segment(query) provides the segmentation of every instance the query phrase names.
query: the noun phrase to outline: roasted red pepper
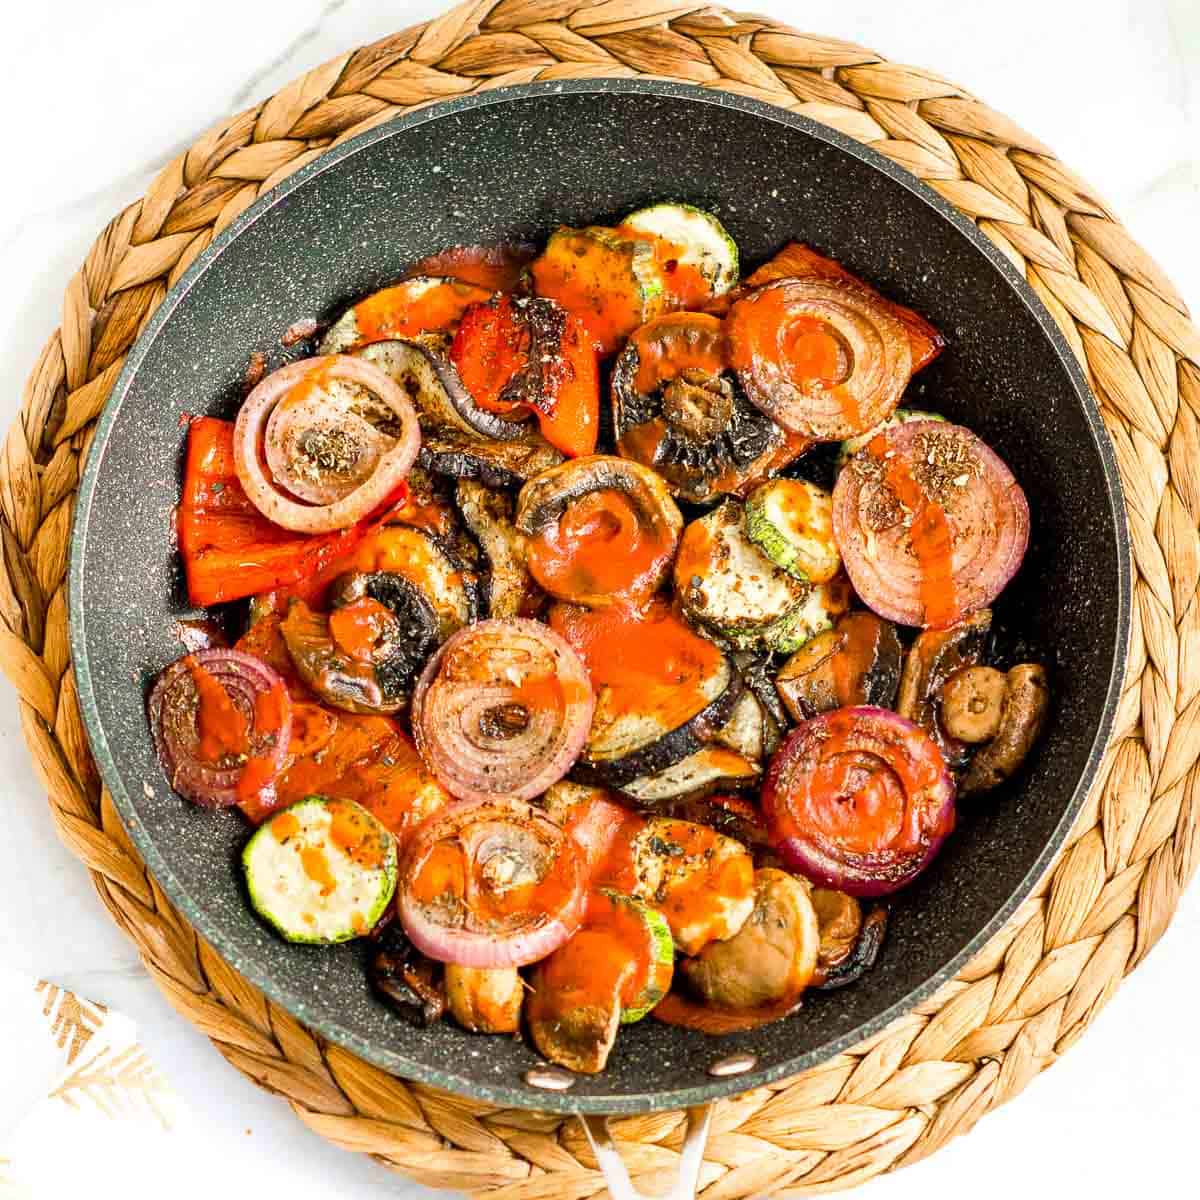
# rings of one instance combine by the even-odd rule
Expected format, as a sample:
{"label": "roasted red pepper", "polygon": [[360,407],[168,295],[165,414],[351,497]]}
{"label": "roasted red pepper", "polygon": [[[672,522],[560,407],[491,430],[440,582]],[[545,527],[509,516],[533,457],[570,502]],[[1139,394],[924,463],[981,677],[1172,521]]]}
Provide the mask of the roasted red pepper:
{"label": "roasted red pepper", "polygon": [[[291,589],[321,579],[333,565],[358,543],[372,526],[372,518],[335,533],[304,537],[283,529],[261,516],[244,492],[234,470],[233,423],[201,416],[190,421],[183,492],[177,516],[177,538],[186,573],[190,602],[199,608],[280,589]],[[383,506],[389,510],[408,493],[406,486]]]}
{"label": "roasted red pepper", "polygon": [[[545,306],[539,315],[505,295],[471,307],[463,316],[449,354],[467,390],[481,408],[503,415],[534,409],[544,438],[571,458],[591,453],[595,450],[599,416],[599,385],[597,356],[582,320],[571,312],[555,309],[545,300],[532,300],[528,304]],[[536,333],[532,324],[549,309],[558,319],[544,320]]]}

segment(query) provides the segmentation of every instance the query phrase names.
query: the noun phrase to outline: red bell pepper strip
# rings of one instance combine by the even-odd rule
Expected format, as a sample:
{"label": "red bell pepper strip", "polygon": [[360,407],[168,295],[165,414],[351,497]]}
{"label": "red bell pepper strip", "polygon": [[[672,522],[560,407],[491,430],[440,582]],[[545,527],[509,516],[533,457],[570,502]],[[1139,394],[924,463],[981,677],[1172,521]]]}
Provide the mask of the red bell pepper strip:
{"label": "red bell pepper strip", "polygon": [[[301,536],[277,526],[259,513],[243,490],[234,470],[233,423],[201,416],[190,422],[182,499],[177,514],[177,541],[183,560],[191,604],[201,608],[282,588],[294,588],[321,576],[359,542],[378,519],[375,514],[346,529],[328,534]],[[408,493],[403,484],[382,508],[388,510]]]}

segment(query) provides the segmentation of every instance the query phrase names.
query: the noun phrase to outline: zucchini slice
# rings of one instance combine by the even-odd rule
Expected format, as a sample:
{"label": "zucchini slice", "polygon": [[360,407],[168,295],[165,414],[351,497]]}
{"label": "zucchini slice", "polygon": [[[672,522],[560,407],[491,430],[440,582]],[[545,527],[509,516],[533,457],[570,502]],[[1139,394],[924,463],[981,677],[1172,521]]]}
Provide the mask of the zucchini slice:
{"label": "zucchini slice", "polygon": [[699,272],[708,283],[714,297],[734,288],[739,276],[739,258],[736,243],[716,217],[705,211],[688,204],[660,203],[635,211],[622,222],[623,227],[656,237],[679,248],[678,262]]}
{"label": "zucchini slice", "polygon": [[554,300],[584,321],[601,354],[612,354],[635,329],[663,311],[665,303],[664,282],[652,239],[626,236],[614,229],[596,226],[579,229],[561,227],[550,236],[543,254],[530,266],[535,294]]}
{"label": "zucchini slice", "polygon": [[370,934],[394,896],[397,878],[396,838],[372,815],[357,803],[311,796],[274,815],[257,830],[243,850],[242,862],[252,908],[289,942],[319,945],[339,943]]}
{"label": "zucchini slice", "polygon": [[843,575],[809,589],[801,603],[783,619],[764,632],[763,641],[767,648],[778,653],[791,654],[819,633],[832,628],[837,619],[849,609],[850,587]]}
{"label": "zucchini slice", "polygon": [[832,497],[828,492],[807,481],[792,479],[776,479],[757,488],[748,498],[744,512],[747,534],[766,556],[796,578],[812,583],[822,583],[836,575],[841,565],[841,557],[833,534]]}
{"label": "zucchini slice", "polygon": [[806,585],[769,560],[747,536],[741,503],[731,500],[688,525],[683,534],[674,570],[675,591],[687,616],[742,647],[758,644],[766,633],[794,611],[806,597]]}
{"label": "zucchini slice", "polygon": [[945,416],[936,413],[898,407],[887,419],[865,432],[841,442],[836,459],[836,466],[840,469],[856,453],[868,444],[872,438],[884,430],[905,423],[915,421],[946,421]]}
{"label": "zucchini slice", "polygon": [[[643,901],[610,889],[600,889],[599,895],[609,903],[610,911],[602,915],[610,922],[623,916],[629,918],[618,926],[623,932],[622,944],[634,957],[634,962],[641,968],[633,980],[633,997],[623,1001],[620,1024],[633,1024],[648,1014],[670,989],[674,965],[674,944],[670,928],[664,916]],[[603,903],[594,896],[589,903],[587,929],[591,925]],[[629,945],[626,939],[632,938],[632,929],[637,931],[638,945]]]}

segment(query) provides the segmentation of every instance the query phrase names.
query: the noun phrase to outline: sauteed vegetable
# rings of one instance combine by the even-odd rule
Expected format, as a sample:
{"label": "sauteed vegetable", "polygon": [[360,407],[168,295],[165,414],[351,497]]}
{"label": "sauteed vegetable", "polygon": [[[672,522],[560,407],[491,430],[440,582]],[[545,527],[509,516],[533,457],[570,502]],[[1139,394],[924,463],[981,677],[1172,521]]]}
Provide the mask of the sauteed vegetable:
{"label": "sauteed vegetable", "polygon": [[424,1025],[448,1017],[476,1034],[526,1032],[541,1056],[577,1072],[602,1071],[624,1025],[650,1017],[718,1036],[787,1017],[810,992],[854,985],[885,947],[888,899],[924,871],[969,808],[1022,768],[1050,714],[1046,668],[996,655],[991,607],[1021,564],[1030,533],[1030,510],[1014,474],[978,436],[942,414],[898,407],[911,381],[946,345],[928,321],[798,242],[740,280],[738,248],[715,216],[687,205],[659,203],[608,226],[557,229],[544,246],[452,247],[416,264],[396,283],[348,307],[300,357],[256,382],[232,422],[201,416],[190,422],[177,530],[190,601],[241,633],[232,647],[213,637],[165,668],[148,695],[148,718],[171,787],[202,808],[238,806],[254,827],[241,861],[250,905],[283,939],[317,945],[367,938],[370,981],[399,1017]]}

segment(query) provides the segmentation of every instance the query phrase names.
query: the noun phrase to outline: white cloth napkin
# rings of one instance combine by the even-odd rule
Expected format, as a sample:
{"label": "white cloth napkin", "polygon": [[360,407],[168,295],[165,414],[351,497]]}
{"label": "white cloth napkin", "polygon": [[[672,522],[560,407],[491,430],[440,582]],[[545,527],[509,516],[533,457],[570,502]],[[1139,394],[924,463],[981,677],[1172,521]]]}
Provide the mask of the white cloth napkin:
{"label": "white cloth napkin", "polygon": [[0,1200],[55,1200],[75,1196],[98,1197],[129,1195],[130,1179],[171,1179],[169,1155],[178,1156],[177,1132],[189,1119],[185,1108],[138,1043],[134,1022],[53,984],[0,967],[0,1035],[3,1039],[0,1073]]}

